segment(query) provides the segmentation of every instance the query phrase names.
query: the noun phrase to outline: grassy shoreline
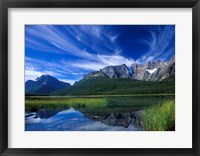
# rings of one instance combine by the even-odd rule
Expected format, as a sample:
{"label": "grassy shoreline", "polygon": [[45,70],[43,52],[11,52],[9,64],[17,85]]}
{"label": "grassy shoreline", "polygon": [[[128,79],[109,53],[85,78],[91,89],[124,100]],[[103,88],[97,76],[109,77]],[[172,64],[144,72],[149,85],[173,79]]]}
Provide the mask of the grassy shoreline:
{"label": "grassy shoreline", "polygon": [[175,100],[168,100],[158,105],[152,106],[152,107],[145,110],[143,119],[144,125],[144,130],[149,131],[174,131],[175,129]]}
{"label": "grassy shoreline", "polygon": [[144,127],[143,127],[145,131],[164,131],[175,130],[175,95],[168,95],[164,94],[160,95],[154,95],[152,96],[132,96],[128,95],[120,96],[122,95],[100,96],[43,96],[26,96],[25,101],[25,111],[37,110],[42,109],[67,109],[72,107],[82,112],[91,113],[102,113],[100,114],[112,113],[135,112],[140,110],[144,110],[143,119]]}
{"label": "grassy shoreline", "polygon": [[59,98],[74,97],[130,97],[134,96],[132,97],[147,96],[175,96],[175,94],[173,93],[166,94],[162,93],[164,94],[131,94],[123,95],[125,94],[119,95],[67,95],[59,96],[49,95],[51,96],[43,95],[45,96],[41,95],[35,95],[29,96],[31,95],[27,95],[24,97],[29,97],[29,98],[33,97],[34,98],[38,97],[45,98]]}
{"label": "grassy shoreline", "polygon": [[173,99],[175,95],[155,95],[154,93],[154,96],[129,96],[131,95],[123,96],[117,95],[113,96],[61,96],[57,97],[53,96],[26,96],[25,99],[25,106],[28,107],[33,107],[46,108],[51,107],[49,108],[58,107],[62,107],[66,106],[71,107],[76,107],[77,105],[81,105],[85,107],[87,106],[94,107],[100,106],[107,107],[105,106],[114,107],[128,107],[126,106],[133,107],[141,107],[141,109],[145,108],[145,106],[152,105],[159,103],[164,99],[169,98]]}

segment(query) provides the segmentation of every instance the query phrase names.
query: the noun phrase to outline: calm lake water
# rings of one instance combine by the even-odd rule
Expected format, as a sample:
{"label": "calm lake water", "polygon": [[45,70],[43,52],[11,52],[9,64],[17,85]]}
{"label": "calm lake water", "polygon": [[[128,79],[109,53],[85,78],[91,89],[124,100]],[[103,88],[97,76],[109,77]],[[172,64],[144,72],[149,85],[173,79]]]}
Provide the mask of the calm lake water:
{"label": "calm lake water", "polygon": [[26,97],[25,127],[25,131],[143,131],[143,122],[142,117],[144,113],[144,109],[152,106],[153,105],[158,104],[164,100],[169,99],[174,99],[174,96],[161,97],[159,96],[148,96],[144,97],[141,96],[137,97],[118,97],[94,98],[86,97],[82,98],[70,97]]}
{"label": "calm lake water", "polygon": [[142,130],[142,128],[136,127],[134,125],[134,119],[133,114],[129,113],[116,113],[104,115],[94,116],[96,115],[85,115],[79,111],[76,110],[72,108],[69,109],[60,111],[56,110],[40,110],[36,112],[32,113],[26,113],[25,120],[25,130],[28,131],[106,131],[137,131]]}

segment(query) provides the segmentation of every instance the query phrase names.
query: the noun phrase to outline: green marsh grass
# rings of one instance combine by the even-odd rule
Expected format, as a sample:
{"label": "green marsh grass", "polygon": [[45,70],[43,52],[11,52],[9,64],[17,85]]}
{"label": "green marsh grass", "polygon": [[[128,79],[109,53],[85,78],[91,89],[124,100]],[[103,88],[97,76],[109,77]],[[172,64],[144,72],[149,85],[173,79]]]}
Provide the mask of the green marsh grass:
{"label": "green marsh grass", "polygon": [[105,98],[65,98],[56,97],[58,98],[52,97],[48,97],[50,98],[44,97],[26,97],[25,104],[26,111],[33,109],[59,109],[72,107],[77,108],[81,107],[85,108],[86,107],[88,108],[93,107],[105,107],[107,104],[107,99]]}
{"label": "green marsh grass", "polygon": [[167,99],[174,99],[174,96],[122,96],[118,96],[114,95],[116,96],[103,96],[99,97],[89,96],[90,97],[85,96],[81,97],[81,96],[76,97],[76,96],[71,97],[63,96],[26,96],[25,102],[26,104],[26,111],[33,109],[66,109],[70,107],[76,108],[84,112],[91,112],[110,113],[114,113],[131,112],[145,109],[154,105],[156,105]]}
{"label": "green marsh grass", "polygon": [[163,102],[157,105],[150,107],[152,108],[145,109],[144,118],[144,130],[149,131],[174,131],[175,129],[175,100],[166,100],[168,101],[163,101]]}

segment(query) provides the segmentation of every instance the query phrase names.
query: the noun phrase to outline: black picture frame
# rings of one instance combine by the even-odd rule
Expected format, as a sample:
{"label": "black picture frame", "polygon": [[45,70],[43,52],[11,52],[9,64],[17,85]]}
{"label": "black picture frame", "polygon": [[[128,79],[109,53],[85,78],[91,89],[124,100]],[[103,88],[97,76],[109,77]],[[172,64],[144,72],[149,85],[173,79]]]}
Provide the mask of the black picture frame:
{"label": "black picture frame", "polygon": [[[104,156],[113,155],[119,155],[123,156],[128,155],[137,155],[144,156],[148,155],[161,156],[159,155],[172,156],[178,155],[185,156],[200,156],[200,108],[199,103],[200,99],[199,92],[200,85],[199,81],[200,77],[200,2],[197,0],[0,0],[0,18],[1,22],[0,29],[0,38],[1,36],[0,45],[0,152],[2,156],[17,156],[26,155],[31,156],[35,155],[39,156],[48,155],[72,155],[76,156],[81,155],[100,155]],[[192,148],[185,149],[179,148],[175,148],[171,149],[167,148],[159,149],[154,148],[152,149],[135,149],[137,148],[129,149],[131,148],[123,149],[104,149],[100,148],[94,149],[77,149],[79,148],[71,149],[35,149],[37,148],[25,149],[22,148],[18,149],[8,148],[8,93],[9,95],[8,88],[8,37],[8,9],[11,8],[75,8],[73,7],[80,8],[124,8],[192,8],[192,36],[193,40],[192,47],[193,45],[192,54],[193,63],[192,70],[192,80],[193,78],[192,86],[193,91],[192,98],[193,96],[192,115]]]}

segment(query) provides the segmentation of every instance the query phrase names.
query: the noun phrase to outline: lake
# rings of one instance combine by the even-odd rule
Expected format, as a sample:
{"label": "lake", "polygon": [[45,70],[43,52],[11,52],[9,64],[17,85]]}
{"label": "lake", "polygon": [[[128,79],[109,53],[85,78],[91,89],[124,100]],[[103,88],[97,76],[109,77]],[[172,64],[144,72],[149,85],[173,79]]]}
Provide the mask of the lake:
{"label": "lake", "polygon": [[77,111],[72,108],[68,108],[70,109],[60,111],[52,110],[41,110],[36,113],[26,113],[25,122],[26,123],[25,130],[28,131],[135,131],[142,130],[142,128],[136,127],[134,125],[133,116],[131,119],[131,113],[130,116],[121,114],[116,114],[118,115],[111,114],[106,117],[107,120],[103,120],[105,116],[94,116],[85,115],[79,111]]}
{"label": "lake", "polygon": [[156,105],[158,105],[164,101],[171,99],[174,99],[174,96],[124,96],[88,97],[90,96],[82,97],[38,97],[26,97],[25,124],[25,131],[143,131],[144,129],[143,120],[144,110]]}

